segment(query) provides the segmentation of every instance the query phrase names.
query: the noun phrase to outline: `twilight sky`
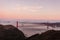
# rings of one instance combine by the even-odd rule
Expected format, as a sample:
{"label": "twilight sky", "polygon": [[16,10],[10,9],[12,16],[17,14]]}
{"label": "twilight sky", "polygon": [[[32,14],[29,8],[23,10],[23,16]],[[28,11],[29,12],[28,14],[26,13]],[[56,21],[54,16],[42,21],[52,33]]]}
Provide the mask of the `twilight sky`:
{"label": "twilight sky", "polygon": [[60,20],[60,0],[0,0],[0,18],[6,19],[4,18],[11,19],[37,19],[50,20]]}

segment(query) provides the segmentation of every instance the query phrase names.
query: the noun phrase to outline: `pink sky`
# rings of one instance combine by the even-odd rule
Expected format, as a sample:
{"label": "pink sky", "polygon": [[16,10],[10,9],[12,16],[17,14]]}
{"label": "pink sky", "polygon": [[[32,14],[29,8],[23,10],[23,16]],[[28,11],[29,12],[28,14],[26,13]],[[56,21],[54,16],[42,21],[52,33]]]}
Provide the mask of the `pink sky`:
{"label": "pink sky", "polygon": [[6,19],[4,18],[8,19],[6,18],[13,19],[38,19],[51,20],[60,20],[59,16],[60,18],[60,14],[53,14],[55,15],[51,14],[53,15],[49,14],[43,14],[45,15],[41,14],[26,14],[28,13],[21,14],[17,14],[13,12],[14,13],[6,12],[2,11],[4,12],[0,12],[1,14],[0,13],[0,18],[4,19],[2,18]]}
{"label": "pink sky", "polygon": [[41,1],[37,0],[33,1],[31,0],[27,1],[29,0],[23,1],[25,0],[16,1],[18,0],[13,1],[15,0],[11,0],[7,1],[9,0],[3,0],[5,1],[0,0],[0,18],[5,19],[5,18],[8,19],[37,19],[50,20],[60,20],[60,5],[59,7],[60,2],[56,0],[55,1],[51,0],[42,0],[44,1],[40,0]]}

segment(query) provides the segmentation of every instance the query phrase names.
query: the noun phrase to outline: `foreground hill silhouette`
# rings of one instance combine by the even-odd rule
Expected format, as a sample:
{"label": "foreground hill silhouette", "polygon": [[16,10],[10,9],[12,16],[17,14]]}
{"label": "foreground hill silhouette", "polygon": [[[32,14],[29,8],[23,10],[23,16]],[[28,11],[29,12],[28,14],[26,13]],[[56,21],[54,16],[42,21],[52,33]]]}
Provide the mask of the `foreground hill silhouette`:
{"label": "foreground hill silhouette", "polygon": [[60,31],[54,30],[49,30],[41,34],[37,34],[33,35],[30,37],[25,37],[23,32],[20,30],[19,30],[15,27],[11,25],[0,25],[0,40],[60,40]]}
{"label": "foreground hill silhouette", "polygon": [[60,40],[60,31],[48,30],[50,31],[45,32],[41,34],[37,34],[30,37],[25,40]]}
{"label": "foreground hill silhouette", "polygon": [[11,25],[0,25],[0,40],[25,40],[25,37],[22,31],[18,30],[18,29]]}

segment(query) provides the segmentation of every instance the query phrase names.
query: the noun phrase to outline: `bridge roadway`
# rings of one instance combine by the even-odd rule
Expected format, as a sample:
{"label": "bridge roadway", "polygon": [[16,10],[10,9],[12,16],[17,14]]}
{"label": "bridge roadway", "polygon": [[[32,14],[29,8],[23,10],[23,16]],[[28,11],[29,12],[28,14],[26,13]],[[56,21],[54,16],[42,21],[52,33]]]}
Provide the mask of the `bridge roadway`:
{"label": "bridge roadway", "polygon": [[27,24],[34,24],[35,26],[38,25],[50,26],[53,27],[60,27],[60,23],[47,23],[46,21],[46,23],[34,22],[20,22],[22,25]]}

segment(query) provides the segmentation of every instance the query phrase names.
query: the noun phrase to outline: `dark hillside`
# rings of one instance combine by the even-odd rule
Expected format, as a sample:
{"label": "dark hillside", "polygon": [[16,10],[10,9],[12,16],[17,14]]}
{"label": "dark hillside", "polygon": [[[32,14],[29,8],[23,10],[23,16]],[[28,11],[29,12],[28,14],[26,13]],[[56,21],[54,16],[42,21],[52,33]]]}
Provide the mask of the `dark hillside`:
{"label": "dark hillside", "polygon": [[11,25],[0,25],[0,40],[25,40],[25,37],[22,31],[18,30],[18,29]]}
{"label": "dark hillside", "polygon": [[50,31],[45,32],[41,34],[37,34],[32,36],[26,39],[29,40],[60,40],[60,31],[48,30]]}

